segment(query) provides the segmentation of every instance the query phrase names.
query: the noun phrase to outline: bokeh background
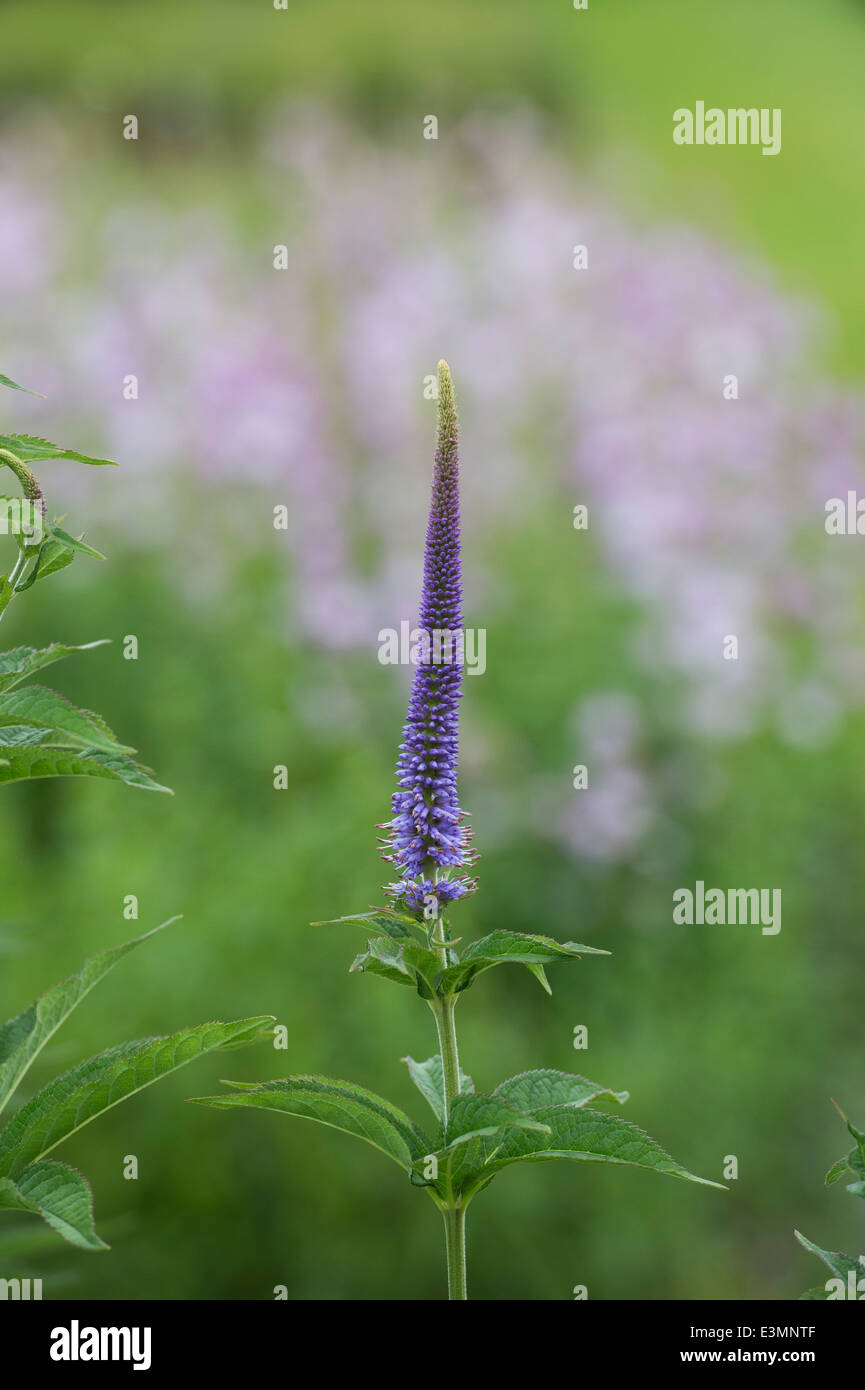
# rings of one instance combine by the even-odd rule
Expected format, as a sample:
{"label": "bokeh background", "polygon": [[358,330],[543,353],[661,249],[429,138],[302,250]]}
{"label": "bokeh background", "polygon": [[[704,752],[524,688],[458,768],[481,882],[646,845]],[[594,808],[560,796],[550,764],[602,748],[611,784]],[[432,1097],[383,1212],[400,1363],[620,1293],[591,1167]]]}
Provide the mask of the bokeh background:
{"label": "bokeh background", "polygon": [[[332,1131],[267,1114],[222,1114],[183,1104],[225,1075],[253,1079],[312,1069],[355,1080],[422,1114],[399,1057],[433,1051],[432,1021],[410,992],[346,973],[359,940],[307,925],[381,900],[374,823],[387,817],[407,674],[377,663],[377,631],[416,613],[435,412],[422,387],[442,355],[454,370],[462,419],[468,624],[488,629],[488,668],[463,701],[462,799],[473,817],[482,888],[459,915],[462,936],[504,927],[587,941],[615,954],[551,971],[552,1000],[516,970],[483,977],[459,1012],[463,1062],[481,1089],[527,1066],[560,1066],[632,1092],[626,1112],[692,1170],[719,1178],[724,1155],[737,1155],[741,1173],[728,1195],[626,1170],[555,1166],[506,1172],[470,1211],[471,1294],[480,1298],[568,1299],[578,1283],[595,1299],[793,1298],[819,1277],[792,1228],[831,1248],[859,1249],[853,1206],[821,1180],[845,1139],[829,1098],[865,1115],[862,1020],[865,649],[861,542],[824,535],[824,501],[864,485],[865,280],[861,274],[864,10],[850,0],[731,0],[726,6],[513,0],[405,7],[394,0],[292,0],[285,13],[264,2],[5,3],[0,66],[0,285],[4,370],[48,398],[3,395],[3,430],[43,434],[121,463],[97,473],[54,461],[40,471],[53,510],[110,556],[103,566],[83,560],[9,609],[2,643],[115,640],[58,668],[53,684],[105,716],[177,792],[173,800],[106,784],[49,783],[5,789],[0,806],[0,1006],[8,1016],[94,951],[131,934],[121,901],[138,894],[141,930],[178,911],[185,919],[118,968],[64,1028],[31,1081],[112,1043],[206,1019],[272,1011],[289,1032],[287,1054],[260,1048],[200,1063],[103,1117],[63,1149],[93,1179],[106,1256],[80,1255],[49,1234],[25,1250],[25,1220],[4,1223],[6,1256],[45,1280],[45,1297],[270,1298],[440,1298],[444,1286],[440,1229],[435,1210],[372,1150]],[[673,146],[672,110],[696,102],[783,108],[783,153]],[[671,891],[698,878],[722,886],[781,886],[784,929],[673,927]],[[725,633],[739,634],[739,663],[719,659]],[[590,791],[572,791],[573,764],[590,765]],[[590,506],[590,531],[572,529],[574,504]],[[121,1178],[127,1153],[140,1157],[139,1182]],[[139,637],[139,661],[121,659],[124,635]],[[589,1027],[589,1053],[571,1047],[577,1023]],[[574,244],[589,246],[589,270],[573,270]],[[288,765],[288,791],[272,789],[273,765]],[[739,375],[739,401],[721,398],[728,372]],[[121,139],[128,113],[141,122],[138,142]],[[288,246],[288,270],[273,270],[273,245]],[[438,116],[439,140],[421,138],[425,115]],[[139,400],[122,399],[127,374],[139,376]],[[272,528],[278,504],[289,507],[288,531]]]}

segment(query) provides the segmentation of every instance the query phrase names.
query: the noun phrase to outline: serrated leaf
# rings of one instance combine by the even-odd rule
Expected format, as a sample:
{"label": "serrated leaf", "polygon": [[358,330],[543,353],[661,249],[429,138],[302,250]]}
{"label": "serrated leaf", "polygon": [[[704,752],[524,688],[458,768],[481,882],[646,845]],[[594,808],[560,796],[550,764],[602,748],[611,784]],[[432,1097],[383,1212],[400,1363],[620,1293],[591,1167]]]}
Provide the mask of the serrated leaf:
{"label": "serrated leaf", "polygon": [[[402,1059],[407,1065],[411,1079],[430,1105],[438,1121],[442,1120],[444,1109],[444,1081],[442,1060],[440,1054],[436,1054],[420,1064],[409,1056]],[[468,1094],[474,1091],[472,1078],[460,1069],[460,1092]]]}
{"label": "serrated leaf", "polygon": [[110,639],[101,639],[84,645],[74,646],[55,643],[44,649],[35,649],[31,647],[19,647],[0,654],[0,693],[12,688],[45,667],[72,654],[90,650],[107,644]]}
{"label": "serrated leaf", "polygon": [[416,1158],[429,1151],[430,1142],[419,1128],[397,1107],[380,1096],[345,1081],[314,1075],[298,1075],[260,1084],[226,1083],[237,1087],[231,1094],[191,1098],[194,1103],[221,1109],[250,1107],[270,1110],[314,1120],[365,1140],[408,1171]]}
{"label": "serrated leaf", "polygon": [[597,1162],[640,1167],[708,1186],[723,1188],[722,1184],[695,1175],[676,1163],[666,1151],[638,1127],[614,1115],[566,1104],[537,1108],[531,1114],[550,1128],[549,1136],[539,1142],[538,1137],[518,1130],[505,1131],[494,1144],[486,1141],[470,1146],[462,1172],[457,1175],[462,1193],[466,1200],[489,1181],[493,1175],[515,1162],[538,1162],[562,1159],[580,1162]]}
{"label": "serrated leaf", "polygon": [[0,1175],[14,1177],[31,1163],[41,1158],[99,1114],[199,1056],[229,1046],[260,1040],[272,1033],[273,1019],[267,1015],[226,1023],[212,1022],[185,1029],[165,1037],[145,1039],[122,1044],[86,1061],[49,1083],[21,1108],[0,1133]]}
{"label": "serrated leaf", "polygon": [[415,988],[415,980],[396,953],[394,964],[390,963],[380,955],[371,951],[368,944],[367,950],[357,954],[349,968],[350,973],[359,973],[375,975],[395,983]]}
{"label": "serrated leaf", "polygon": [[16,390],[23,393],[29,394],[35,397],[44,398],[42,394],[20,385],[4,374],[0,373],[0,384],[8,388]]}
{"label": "serrated leaf", "polygon": [[389,937],[379,937],[368,940],[366,951],[358,953],[349,971],[377,974],[394,982],[414,986],[422,998],[431,999],[435,995],[437,982],[442,974],[443,967],[440,958],[433,952],[411,938],[396,940]]}
{"label": "serrated leaf", "polygon": [[359,926],[366,932],[376,936],[380,935],[389,937],[395,940],[402,940],[408,938],[418,939],[423,934],[423,930],[415,920],[409,916],[389,909],[372,909],[367,912],[324,921],[312,922],[311,926],[344,925]]}
{"label": "serrated leaf", "polygon": [[524,1111],[534,1111],[542,1107],[561,1105],[581,1107],[596,1099],[610,1099],[622,1104],[628,1100],[630,1094],[626,1091],[617,1092],[593,1082],[577,1074],[570,1074],[556,1070],[538,1069],[519,1074],[503,1082],[493,1090],[493,1095],[499,1096]]}
{"label": "serrated leaf", "polygon": [[560,943],[544,935],[519,933],[503,930],[498,930],[470,944],[463,953],[463,960],[476,959],[516,960],[525,963],[534,963],[539,957],[548,962],[588,954],[611,954],[607,950],[572,942]]}
{"label": "serrated leaf", "polygon": [[828,1290],[823,1286],[817,1286],[806,1291],[799,1296],[799,1301],[828,1301],[830,1297]]}
{"label": "serrated leaf", "polygon": [[149,770],[121,753],[114,753],[94,748],[75,751],[69,749],[39,746],[11,751],[5,766],[0,765],[0,784],[39,778],[65,776],[85,776],[121,782],[147,790],[163,792],[173,796],[171,789],[156,782]]}
{"label": "serrated leaf", "polygon": [[480,1093],[456,1095],[451,1106],[445,1130],[445,1147],[449,1148],[467,1143],[473,1140],[497,1135],[502,1131],[514,1128],[523,1131],[530,1131],[535,1142],[539,1134],[549,1134],[549,1127],[540,1117],[522,1112],[516,1106],[497,1096]]}
{"label": "serrated leaf", "polygon": [[[532,1131],[526,1142],[532,1145],[548,1139],[549,1129],[541,1119],[524,1113],[496,1097],[479,1093],[457,1095],[452,1104],[445,1134],[440,1135],[439,1147],[431,1154],[426,1154],[414,1164],[413,1181],[418,1185],[430,1187],[444,1202],[452,1202],[464,1190],[467,1180],[474,1177],[486,1154],[492,1152],[508,1132]],[[431,1156],[436,1160],[436,1176],[430,1180],[424,1175]]]}
{"label": "serrated leaf", "polygon": [[[447,993],[460,992],[469,986],[478,974],[499,964],[514,963],[537,968],[561,960],[577,959],[586,954],[610,955],[609,951],[572,942],[559,943],[546,936],[498,930],[470,944],[464,951],[458,963],[448,968],[441,979],[440,990]],[[548,989],[545,975],[541,983]]]}
{"label": "serrated leaf", "polygon": [[113,732],[101,717],[89,711],[79,709],[57,692],[41,686],[26,686],[0,694],[0,740],[4,725],[23,725],[44,731],[51,747],[98,748],[112,753],[133,754],[136,749],[120,744]]}
{"label": "serrated leaf", "polygon": [[10,1178],[0,1178],[0,1209],[15,1209],[38,1214],[69,1243],[88,1250],[104,1250],[109,1248],[97,1235],[94,1227],[92,1189],[81,1173],[65,1164],[54,1161],[40,1161],[27,1166],[13,1182]]}
{"label": "serrated leaf", "polygon": [[115,461],[93,457],[54,444],[40,437],[27,435],[0,435],[0,448],[8,449],[24,462],[29,462],[59,459],[95,466],[116,466]]}
{"label": "serrated leaf", "polygon": [[0,1112],[6,1104],[37,1055],[70,1014],[102,978],[126,955],[165,927],[180,919],[175,917],[138,937],[90,957],[77,972],[52,987],[18,1015],[0,1026]]}
{"label": "serrated leaf", "polygon": [[859,1261],[841,1252],[824,1250],[809,1240],[797,1230],[794,1233],[801,1246],[815,1254],[823,1261],[836,1277],[840,1278],[846,1282],[848,1274],[852,1272],[856,1272],[857,1278],[863,1274],[863,1268]]}

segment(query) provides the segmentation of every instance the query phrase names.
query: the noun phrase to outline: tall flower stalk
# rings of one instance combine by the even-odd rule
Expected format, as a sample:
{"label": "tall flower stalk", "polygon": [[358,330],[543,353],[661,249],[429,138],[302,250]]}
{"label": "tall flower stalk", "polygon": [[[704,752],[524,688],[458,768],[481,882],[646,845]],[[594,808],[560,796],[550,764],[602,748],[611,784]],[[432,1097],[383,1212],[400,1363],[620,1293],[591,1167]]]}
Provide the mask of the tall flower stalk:
{"label": "tall flower stalk", "polygon": [[641,1130],[590,1102],[623,1104],[629,1096],[574,1074],[548,1069],[525,1071],[481,1093],[460,1066],[455,1023],[456,1000],[487,970],[507,962],[525,966],[548,993],[546,965],[607,951],[543,935],[494,930],[458,951],[448,917],[455,903],[475,892],[477,881],[462,872],[474,861],[469,830],[457,796],[458,720],[464,665],[457,414],[448,364],[438,363],[438,429],[424,561],[417,662],[397,763],[397,789],[392,797],[392,818],[384,824],[383,854],[399,876],[385,887],[389,905],[334,920],[364,930],[368,940],[350,968],[415,990],[434,1014],[439,1051],[422,1063],[406,1056],[410,1076],[432,1111],[433,1123],[427,1130],[386,1099],[356,1084],[317,1075],[299,1074],[258,1084],[229,1082],[231,1093],[195,1099],[215,1108],[262,1108],[311,1119],[360,1137],[395,1161],[414,1185],[423,1189],[437,1206],[444,1222],[449,1298],[467,1299],[465,1224],[468,1204],[500,1171],[514,1163],[562,1159],[635,1165],[711,1186],[722,1186],[686,1171]]}

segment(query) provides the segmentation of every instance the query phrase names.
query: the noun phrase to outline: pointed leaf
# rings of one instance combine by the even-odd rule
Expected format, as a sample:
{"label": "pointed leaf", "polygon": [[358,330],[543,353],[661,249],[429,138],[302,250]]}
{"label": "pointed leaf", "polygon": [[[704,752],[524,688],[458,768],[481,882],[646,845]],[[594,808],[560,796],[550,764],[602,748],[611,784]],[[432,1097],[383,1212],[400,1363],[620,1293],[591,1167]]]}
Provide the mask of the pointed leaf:
{"label": "pointed leaf", "polygon": [[[420,1064],[409,1056],[401,1059],[407,1064],[411,1078],[430,1105],[438,1120],[441,1121],[444,1110],[444,1082],[442,1060],[438,1053]],[[460,1069],[460,1091],[467,1094],[474,1092],[474,1086],[471,1078]]]}
{"label": "pointed leaf", "polygon": [[581,1107],[596,1099],[607,1099],[625,1103],[629,1097],[628,1091],[617,1092],[599,1085],[577,1074],[568,1074],[562,1071],[540,1069],[519,1074],[503,1082],[493,1090],[493,1094],[506,1100],[525,1111],[534,1111],[542,1107],[565,1105]]}
{"label": "pointed leaf", "polygon": [[72,646],[55,643],[45,649],[36,649],[29,647],[19,647],[0,654],[0,693],[16,686],[36,672],[53,663],[79,651],[87,651],[107,644],[108,638],[78,646]]}
{"label": "pointed leaf", "polygon": [[173,918],[139,937],[90,957],[77,973],[55,985],[16,1017],[0,1026],[0,1112],[37,1055],[69,1015],[100,980],[128,953],[179,918]]}
{"label": "pointed leaf", "polygon": [[104,560],[105,556],[100,552],[84,542],[80,537],[76,538],[54,523],[47,523],[47,528],[53,538],[65,548],[85,554],[92,558]]}
{"label": "pointed leaf", "polygon": [[311,926],[344,925],[360,926],[366,933],[388,936],[395,940],[410,938],[418,939],[423,930],[413,917],[385,908],[378,908],[365,912],[327,921],[312,922]]}
{"label": "pointed leaf", "polygon": [[429,1141],[407,1115],[382,1097],[345,1081],[314,1075],[298,1075],[256,1085],[239,1085],[233,1093],[208,1097],[193,1097],[193,1103],[224,1109],[248,1107],[266,1109],[310,1119],[359,1137],[374,1146],[408,1171],[413,1160],[429,1150]]}
{"label": "pointed leaf", "polygon": [[43,398],[42,393],[38,393],[20,385],[4,374],[0,373],[0,384],[8,388],[16,390],[36,397]]}
{"label": "pointed leaf", "polygon": [[801,1245],[822,1259],[835,1276],[846,1282],[847,1276],[851,1272],[855,1272],[857,1277],[863,1275],[863,1265],[857,1260],[841,1252],[825,1250],[813,1243],[796,1230],[794,1234]]}
{"label": "pointed leaf", "polygon": [[540,967],[559,960],[576,959],[585,954],[598,954],[609,955],[609,951],[572,942],[559,943],[546,936],[498,930],[472,943],[464,950],[458,963],[448,969],[442,977],[440,988],[442,992],[459,992],[468,987],[480,972],[502,963],[515,963],[533,967]]}
{"label": "pointed leaf", "polygon": [[254,1042],[272,1033],[273,1018],[261,1016],[227,1023],[213,1022],[188,1028],[168,1036],[126,1043],[92,1058],[48,1084],[17,1112],[0,1133],[0,1174],[14,1177],[27,1165],[40,1158],[101,1113],[197,1057],[225,1047]]}
{"label": "pointed leaf", "polygon": [[173,795],[170,789],[156,782],[149,770],[122,754],[93,748],[76,751],[48,746],[38,746],[11,751],[5,766],[0,765],[0,784],[30,779],[61,776],[85,776],[121,782],[147,790],[164,792]]}
{"label": "pointed leaf", "polygon": [[636,1126],[614,1115],[566,1104],[537,1108],[532,1116],[548,1125],[551,1133],[546,1137],[533,1135],[517,1130],[506,1131],[496,1142],[484,1141],[478,1146],[470,1146],[462,1172],[457,1175],[462,1193],[467,1200],[496,1173],[515,1162],[538,1162],[559,1159],[583,1162],[598,1162],[641,1167],[701,1184],[721,1188],[722,1184],[696,1176],[678,1164],[654,1141]]}
{"label": "pointed leaf", "polygon": [[524,963],[527,970],[537,979],[541,986],[548,995],[552,995],[552,990],[550,985],[543,965],[538,964]]}
{"label": "pointed leaf", "polygon": [[134,753],[135,749],[120,744],[113,732],[99,715],[77,708],[63,696],[45,687],[28,685],[0,695],[0,732],[5,725],[23,725],[42,730],[51,737],[46,740],[54,747],[100,748],[112,753]]}
{"label": "pointed leaf", "polygon": [[0,1208],[23,1210],[38,1214],[66,1240],[82,1249],[101,1250],[110,1248],[97,1236],[93,1222],[93,1203],[90,1185],[81,1173],[65,1164],[54,1161],[40,1161],[27,1166],[14,1180],[0,1177]]}
{"label": "pointed leaf", "polygon": [[22,461],[27,462],[62,459],[95,466],[116,466],[115,461],[93,457],[64,448],[38,437],[27,435],[0,435],[0,448],[5,448],[16,454]]}

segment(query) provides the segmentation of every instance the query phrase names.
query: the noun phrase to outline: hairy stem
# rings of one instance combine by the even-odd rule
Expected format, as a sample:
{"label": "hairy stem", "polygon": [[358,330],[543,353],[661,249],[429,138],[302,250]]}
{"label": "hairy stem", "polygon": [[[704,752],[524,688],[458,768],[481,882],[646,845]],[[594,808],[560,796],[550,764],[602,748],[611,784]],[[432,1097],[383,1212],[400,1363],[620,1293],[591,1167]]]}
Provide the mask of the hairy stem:
{"label": "hairy stem", "polygon": [[450,1300],[467,1300],[465,1237],[465,1207],[461,1205],[443,1208],[443,1215],[445,1227],[448,1275],[448,1291]]}
{"label": "hairy stem", "polygon": [[[460,1072],[454,1013],[456,1000],[451,996],[445,996],[436,1001],[434,1008],[443,1071],[444,1089],[443,1121],[446,1126],[453,1102],[460,1090]],[[431,939],[445,969],[448,963],[446,941],[446,930],[443,918],[439,915]]]}
{"label": "hairy stem", "polygon": [[[443,1128],[446,1130],[453,1103],[460,1092],[460,1072],[455,1020],[455,997],[446,995],[437,1000],[434,1008],[443,1076]],[[449,1204],[442,1207],[445,1229],[449,1300],[467,1300],[465,1242],[465,1207],[451,1195]],[[437,951],[444,967],[448,965],[445,922],[439,915],[431,938],[432,944]]]}

